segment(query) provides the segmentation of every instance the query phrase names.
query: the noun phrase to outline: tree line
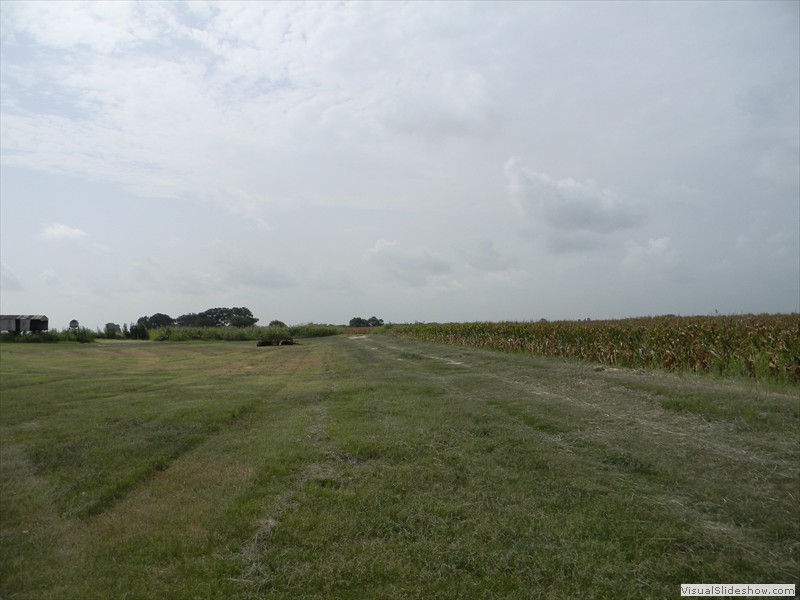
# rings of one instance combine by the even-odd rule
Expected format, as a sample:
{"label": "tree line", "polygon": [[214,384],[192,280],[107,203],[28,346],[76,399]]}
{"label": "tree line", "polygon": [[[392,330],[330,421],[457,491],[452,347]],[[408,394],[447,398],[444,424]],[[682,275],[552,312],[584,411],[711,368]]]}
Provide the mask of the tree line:
{"label": "tree line", "polygon": [[355,317],[350,320],[349,325],[351,327],[379,327],[384,325],[384,321],[374,316],[373,316],[368,319],[365,319],[361,317]]}
{"label": "tree line", "polygon": [[[149,339],[148,334],[149,330],[171,327],[233,327],[242,328],[254,325],[259,321],[247,307],[218,307],[208,309],[199,313],[188,313],[175,318],[163,313],[156,313],[151,316],[143,316],[129,326],[125,323],[122,327],[114,323],[107,323],[105,327],[105,336],[111,338],[120,336],[126,339]],[[281,321],[273,321],[270,326],[285,326]]]}
{"label": "tree line", "polygon": [[[126,339],[149,339],[148,331],[176,327],[213,328],[225,327],[244,328],[253,326],[259,321],[248,307],[219,307],[208,309],[199,313],[187,313],[174,318],[164,313],[156,313],[150,316],[142,316],[135,323],[120,325],[108,322],[102,335],[111,339],[119,337]],[[373,316],[367,319],[360,317],[353,317],[348,324],[352,327],[379,327],[384,325],[384,320]],[[279,320],[274,320],[269,323],[269,327],[276,327],[287,328],[286,324]]]}
{"label": "tree line", "polygon": [[173,326],[188,327],[250,327],[259,321],[247,307],[236,307],[230,308],[220,307],[218,308],[211,308],[199,313],[187,313],[174,319],[164,313],[157,313],[149,317],[145,316],[136,321],[138,325],[144,325],[148,330]]}

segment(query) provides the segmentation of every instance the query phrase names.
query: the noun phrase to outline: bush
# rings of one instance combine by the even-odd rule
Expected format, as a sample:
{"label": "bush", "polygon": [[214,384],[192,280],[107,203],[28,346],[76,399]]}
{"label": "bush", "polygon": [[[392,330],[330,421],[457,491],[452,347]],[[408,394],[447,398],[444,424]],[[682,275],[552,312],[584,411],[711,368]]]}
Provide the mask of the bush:
{"label": "bush", "polygon": [[309,338],[330,336],[342,333],[341,328],[329,325],[321,325],[309,323],[310,324],[299,325],[290,327],[289,330],[293,337]]}
{"label": "bush", "polygon": [[368,319],[365,319],[361,317],[355,317],[349,321],[349,327],[381,327],[384,323],[383,319],[380,319],[374,316],[373,316]]}
{"label": "bush", "polygon": [[81,343],[90,343],[94,341],[96,334],[87,328],[81,327],[75,330],[70,330],[61,334],[62,338],[67,340],[65,341],[75,341]]}
{"label": "bush", "polygon": [[103,337],[107,339],[116,339],[122,335],[122,331],[121,327],[117,324],[109,322],[105,326],[103,333]]}
{"label": "bush", "polygon": [[259,338],[259,342],[266,342],[270,343],[275,342],[279,342],[283,340],[291,339],[294,336],[290,333],[290,329],[286,327],[273,327],[264,328]]}
{"label": "bush", "polygon": [[291,327],[260,327],[254,326],[241,328],[235,327],[184,327],[178,326],[152,330],[149,338],[158,341],[253,341],[292,338],[308,338],[335,335],[341,333],[341,328],[328,325],[305,324]]}
{"label": "bush", "polygon": [[0,334],[0,341],[11,343],[50,343],[60,341],[60,335],[56,332],[36,332],[29,334],[5,333]]}
{"label": "bush", "polygon": [[22,333],[4,333],[0,336],[0,340],[5,343],[50,343],[62,341],[85,343],[93,342],[97,334],[84,327],[61,331],[56,330],[44,332]]}

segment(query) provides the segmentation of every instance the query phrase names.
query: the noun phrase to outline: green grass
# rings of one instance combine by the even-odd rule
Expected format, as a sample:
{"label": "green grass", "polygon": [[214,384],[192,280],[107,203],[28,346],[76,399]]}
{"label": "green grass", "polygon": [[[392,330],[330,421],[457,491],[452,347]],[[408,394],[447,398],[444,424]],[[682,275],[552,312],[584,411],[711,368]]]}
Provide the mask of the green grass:
{"label": "green grass", "polygon": [[680,582],[796,582],[800,544],[800,413],[796,387],[609,369],[602,372],[584,364],[398,340],[385,336],[305,340],[298,346],[257,348],[251,342],[4,344],[0,354],[0,598],[124,598],[658,598],[678,596]]}

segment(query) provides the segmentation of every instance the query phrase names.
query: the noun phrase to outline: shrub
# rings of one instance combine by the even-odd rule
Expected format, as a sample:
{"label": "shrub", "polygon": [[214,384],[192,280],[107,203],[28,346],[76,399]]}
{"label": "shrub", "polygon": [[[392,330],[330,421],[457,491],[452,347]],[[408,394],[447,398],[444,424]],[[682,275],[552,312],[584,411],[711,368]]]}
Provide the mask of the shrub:
{"label": "shrub", "polygon": [[279,342],[293,337],[288,327],[268,327],[263,329],[261,334],[259,337],[259,341],[268,343]]}
{"label": "shrub", "polygon": [[335,335],[341,333],[341,328],[328,325],[305,324],[291,327],[259,327],[255,326],[239,328],[230,326],[226,327],[186,327],[176,326],[157,329],[150,332],[150,339],[158,341],[190,341],[194,340],[217,341],[251,341],[292,338],[308,338]]}
{"label": "shrub", "polygon": [[308,323],[308,324],[293,326],[288,329],[293,337],[309,338],[331,336],[342,333],[342,329],[336,326]]}
{"label": "shrub", "polygon": [[75,330],[71,330],[61,335],[66,335],[68,341],[75,341],[81,343],[90,343],[94,341],[96,334],[87,328],[85,327],[81,327]]}
{"label": "shrub", "polygon": [[60,335],[56,332],[36,332],[29,334],[5,333],[0,334],[0,341],[7,343],[49,343],[61,341]]}

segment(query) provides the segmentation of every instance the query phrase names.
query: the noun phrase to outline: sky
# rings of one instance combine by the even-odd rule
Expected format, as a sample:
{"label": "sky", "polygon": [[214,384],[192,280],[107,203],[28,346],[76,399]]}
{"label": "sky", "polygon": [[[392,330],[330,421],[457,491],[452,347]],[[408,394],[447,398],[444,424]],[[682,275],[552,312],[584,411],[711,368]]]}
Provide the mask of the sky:
{"label": "sky", "polygon": [[692,2],[31,2],[4,0],[0,4],[0,308],[4,314],[46,314],[52,328],[66,328],[72,318],[93,329],[161,312],[176,317],[214,307],[249,307],[261,323],[347,323],[351,318],[376,316],[392,323],[607,318],[670,314],[685,315],[800,312],[800,1]]}

